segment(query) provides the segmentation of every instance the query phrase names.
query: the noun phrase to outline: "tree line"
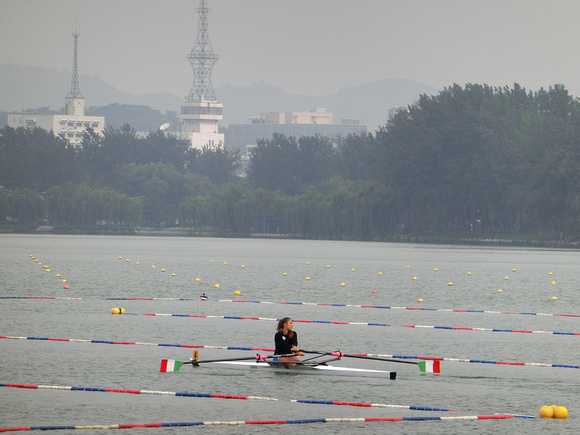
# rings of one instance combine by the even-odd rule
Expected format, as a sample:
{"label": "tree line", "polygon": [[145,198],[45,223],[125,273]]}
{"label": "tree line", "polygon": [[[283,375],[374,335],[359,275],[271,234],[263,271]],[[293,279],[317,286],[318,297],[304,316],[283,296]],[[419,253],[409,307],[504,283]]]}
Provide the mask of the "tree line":
{"label": "tree line", "polygon": [[451,85],[436,95],[422,95],[417,103],[401,111],[372,134],[333,139],[319,136],[294,138],[275,134],[272,138],[260,140],[245,163],[238,153],[217,147],[191,150],[186,142],[160,132],[152,132],[145,138],[138,138],[130,125],[107,129],[102,137],[90,131],[84,135],[81,148],[72,147],[63,139],[41,129],[0,129],[0,218],[11,217],[25,223],[45,222],[50,225],[79,228],[96,226],[113,228],[160,227],[181,227],[215,235],[247,236],[253,233],[274,232],[313,238],[360,240],[385,240],[395,234],[446,234],[450,233],[519,234],[556,233],[571,239],[578,235],[580,204],[580,175],[577,162],[580,150],[580,103],[561,85],[530,92],[516,84],[511,88],[495,88],[483,84]]}

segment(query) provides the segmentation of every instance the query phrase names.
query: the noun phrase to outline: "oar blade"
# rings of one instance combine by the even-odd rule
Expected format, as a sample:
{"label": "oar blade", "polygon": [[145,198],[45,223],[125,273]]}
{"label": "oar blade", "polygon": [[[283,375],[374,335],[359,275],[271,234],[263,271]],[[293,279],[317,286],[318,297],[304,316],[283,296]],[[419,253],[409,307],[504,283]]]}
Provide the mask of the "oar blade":
{"label": "oar blade", "polygon": [[160,368],[160,372],[175,372],[179,371],[179,370],[184,363],[183,362],[171,359],[162,359]]}
{"label": "oar blade", "polygon": [[440,373],[440,361],[438,360],[422,360],[424,361],[419,361],[417,364],[419,368],[422,372],[429,373]]}

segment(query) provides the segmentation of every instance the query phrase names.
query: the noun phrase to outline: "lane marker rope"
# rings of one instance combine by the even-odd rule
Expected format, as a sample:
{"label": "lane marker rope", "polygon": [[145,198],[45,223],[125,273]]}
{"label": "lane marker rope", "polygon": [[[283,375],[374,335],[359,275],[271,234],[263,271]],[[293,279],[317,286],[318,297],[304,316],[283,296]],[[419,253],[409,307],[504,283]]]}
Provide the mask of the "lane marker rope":
{"label": "lane marker rope", "polygon": [[251,420],[217,421],[182,422],[162,423],[128,424],[100,425],[72,426],[35,426],[4,428],[0,428],[0,432],[15,431],[42,430],[103,430],[120,429],[143,428],[178,427],[183,426],[224,426],[257,425],[298,424],[329,423],[363,422],[367,423],[372,422],[404,422],[431,421],[435,420],[446,421],[460,421],[499,420],[505,420],[515,418],[532,419],[536,417],[511,414],[493,414],[488,415],[446,417],[400,417],[388,418],[384,417],[342,418],[324,418],[293,420]]}
{"label": "lane marker rope", "polygon": [[[299,305],[314,306],[338,307],[403,310],[458,313],[500,314],[516,315],[537,316],[567,317],[576,318],[580,317],[580,314],[566,314],[550,313],[528,312],[517,312],[489,310],[461,309],[430,308],[420,307],[407,307],[391,306],[327,303],[291,302],[262,301],[244,300],[232,300],[210,299],[206,302],[244,303],[265,304]],[[99,300],[108,300],[117,301],[121,300],[132,301],[195,301],[199,302],[200,298],[157,298],[135,297],[106,297]],[[0,296],[0,299],[57,299],[88,300],[83,298],[58,297],[44,296]]]}
{"label": "lane marker rope", "polygon": [[[178,392],[161,391],[126,389],[61,386],[39,385],[33,385],[14,383],[0,383],[0,387],[28,389],[72,391],[99,392],[104,392],[123,393],[141,395],[160,395],[182,397],[192,397],[245,400],[270,401],[278,401],[282,399],[269,397],[238,395],[217,394]],[[451,409],[417,406],[358,402],[319,400],[310,400],[290,399],[289,401],[295,403],[332,405],[362,407],[395,408],[424,411],[453,412],[458,412]]]}
{"label": "lane marker rope", "polygon": [[[539,331],[493,328],[467,327],[440,326],[434,325],[394,325],[385,323],[363,322],[349,322],[337,321],[313,320],[293,319],[293,323],[313,323],[339,325],[370,326],[395,327],[416,328],[436,329],[456,331],[504,332],[513,333],[524,333],[529,334],[534,333],[539,334],[562,335],[569,335],[573,336],[580,335],[580,332]],[[228,320],[249,320],[272,321],[277,321],[280,319],[272,318],[255,317],[245,316],[230,316],[208,315],[180,314],[162,313],[127,313],[124,315],[139,315],[155,317],[177,317],[200,318],[214,318]]]}

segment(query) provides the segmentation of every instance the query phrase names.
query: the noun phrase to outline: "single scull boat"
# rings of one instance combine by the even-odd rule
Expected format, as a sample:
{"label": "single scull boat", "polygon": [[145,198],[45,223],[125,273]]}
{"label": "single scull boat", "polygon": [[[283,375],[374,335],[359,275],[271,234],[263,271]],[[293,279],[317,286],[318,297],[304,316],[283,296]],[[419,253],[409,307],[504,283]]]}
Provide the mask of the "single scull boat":
{"label": "single scull boat", "polygon": [[239,368],[264,369],[282,373],[317,374],[322,374],[354,376],[374,376],[385,377],[391,380],[396,379],[396,372],[390,371],[344,367],[340,367],[329,365],[324,362],[316,363],[298,363],[293,366],[282,364],[278,364],[274,362],[252,361],[216,361],[211,363],[225,366],[229,368]]}

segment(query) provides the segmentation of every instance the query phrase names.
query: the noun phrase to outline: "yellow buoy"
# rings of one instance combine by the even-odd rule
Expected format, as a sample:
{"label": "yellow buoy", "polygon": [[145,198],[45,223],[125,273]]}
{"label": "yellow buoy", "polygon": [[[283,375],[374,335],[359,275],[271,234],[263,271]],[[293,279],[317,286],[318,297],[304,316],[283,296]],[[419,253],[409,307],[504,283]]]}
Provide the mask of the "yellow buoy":
{"label": "yellow buoy", "polygon": [[195,278],[195,281],[198,282],[200,281],[200,278]]}
{"label": "yellow buoy", "polygon": [[557,298],[558,297],[554,296],[553,295],[552,300],[557,300]]}
{"label": "yellow buoy", "polygon": [[220,287],[219,284],[215,284],[214,287],[215,288],[219,288]]}
{"label": "yellow buoy", "polygon": [[436,272],[439,270],[436,268],[433,270]]}
{"label": "yellow buoy", "polygon": [[548,406],[544,405],[546,406],[542,406],[539,411],[539,414],[541,418],[552,418],[553,416],[553,408],[550,406]]}
{"label": "yellow buoy", "polygon": [[112,308],[111,310],[111,314],[125,314],[125,309],[123,308]]}
{"label": "yellow buoy", "polygon": [[176,276],[175,272],[174,274],[173,272],[171,276]]}
{"label": "yellow buoy", "polygon": [[452,286],[454,284],[452,282],[448,282],[448,286]]}
{"label": "yellow buoy", "polygon": [[236,290],[235,293],[235,295],[239,295],[242,293],[238,290]]}
{"label": "yellow buoy", "polygon": [[62,276],[59,274],[54,275],[57,277],[58,277]]}
{"label": "yellow buoy", "polygon": [[51,270],[49,269],[44,270],[48,273],[49,272],[51,272]]}
{"label": "yellow buoy", "polygon": [[311,278],[307,276],[305,279],[307,281],[311,280],[309,279]]}
{"label": "yellow buoy", "polygon": [[354,272],[356,270],[353,268],[351,268],[351,272]]}
{"label": "yellow buoy", "polygon": [[467,275],[471,275],[471,272],[468,272]]}
{"label": "yellow buoy", "polygon": [[222,263],[225,265],[227,265],[227,262]]}
{"label": "yellow buoy", "polygon": [[508,277],[506,276],[505,275],[504,280],[508,280]]}
{"label": "yellow buoy", "polygon": [[559,419],[566,419],[568,416],[568,409],[563,406],[559,406],[554,410],[553,414],[554,418]]}
{"label": "yellow buoy", "polygon": [[119,258],[118,256],[118,259],[122,259],[121,255]]}
{"label": "yellow buoy", "polygon": [[245,268],[245,265],[241,265],[241,268]]}
{"label": "yellow buoy", "polygon": [[551,285],[555,285],[556,284],[554,280],[553,282],[552,280]]}
{"label": "yellow buoy", "polygon": [[285,272],[283,272],[283,276],[287,276],[287,273]]}
{"label": "yellow buoy", "polygon": [[212,262],[214,262],[213,258],[211,261]]}
{"label": "yellow buoy", "polygon": [[68,280],[64,279],[63,278],[62,283],[66,283],[67,281]]}
{"label": "yellow buoy", "polygon": [[384,274],[381,272],[379,272],[378,275],[381,276]]}
{"label": "yellow buoy", "polygon": [[49,267],[46,265],[43,266],[45,269]]}
{"label": "yellow buoy", "polygon": [[308,265],[310,265],[310,262],[305,263]]}
{"label": "yellow buoy", "polygon": [[549,272],[549,275],[552,275],[552,272]]}
{"label": "yellow buoy", "polygon": [[134,264],[139,265],[140,263],[138,261]]}
{"label": "yellow buoy", "polygon": [[410,268],[410,265],[407,265],[406,268]]}
{"label": "yellow buoy", "polygon": [[126,262],[129,262],[131,260],[127,259],[126,258]]}
{"label": "yellow buoy", "polygon": [[150,266],[153,268],[155,268],[155,265]]}
{"label": "yellow buoy", "polygon": [[511,270],[514,272],[517,270],[514,268]]}
{"label": "yellow buoy", "polygon": [[502,289],[498,289],[498,292],[501,293],[502,291]]}
{"label": "yellow buoy", "polygon": [[413,280],[417,280],[417,277],[413,277]]}
{"label": "yellow buoy", "polygon": [[330,265],[325,266],[328,268],[330,268]]}
{"label": "yellow buoy", "polygon": [[161,272],[165,272],[165,269],[163,268],[162,267]]}
{"label": "yellow buoy", "polygon": [[346,286],[345,285],[345,283],[343,282],[339,285],[342,287]]}
{"label": "yellow buoy", "polygon": [[418,302],[422,303],[420,302],[423,302],[423,299],[420,298],[419,297]]}

